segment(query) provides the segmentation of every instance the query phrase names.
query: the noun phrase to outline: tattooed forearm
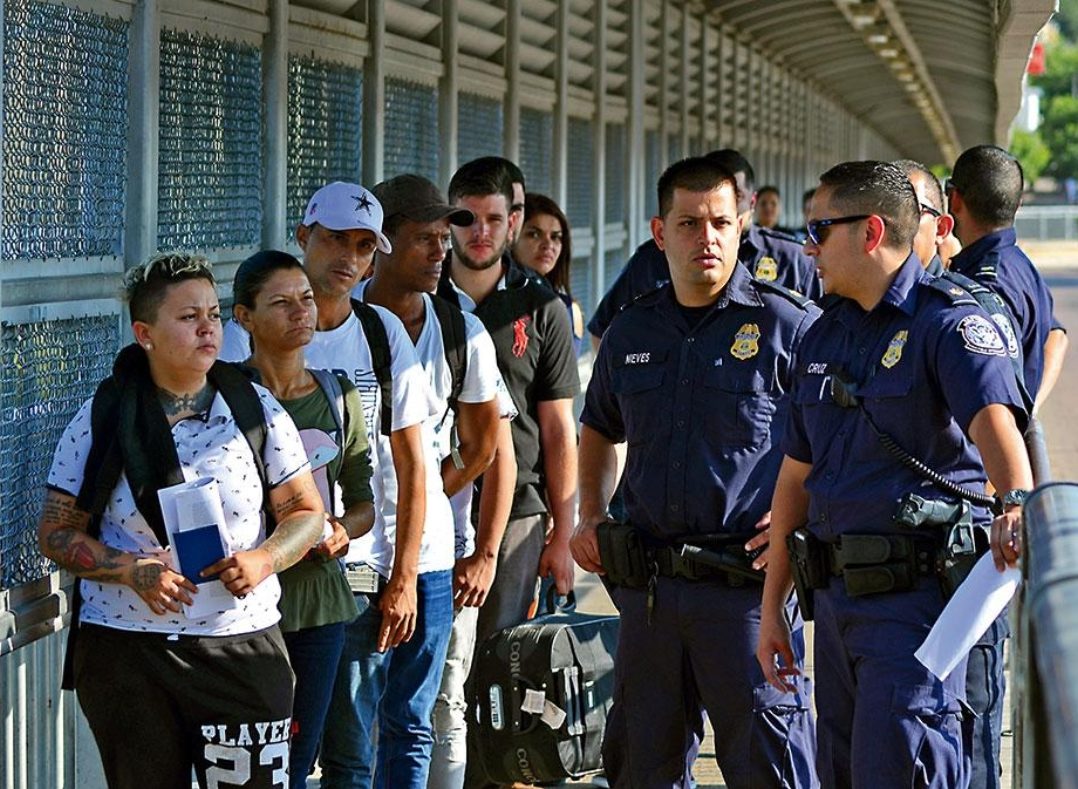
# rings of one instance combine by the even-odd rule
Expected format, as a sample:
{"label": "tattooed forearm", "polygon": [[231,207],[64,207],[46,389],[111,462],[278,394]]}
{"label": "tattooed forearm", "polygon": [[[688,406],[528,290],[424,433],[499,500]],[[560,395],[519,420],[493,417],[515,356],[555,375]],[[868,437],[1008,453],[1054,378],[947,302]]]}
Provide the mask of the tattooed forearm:
{"label": "tattooed forearm", "polygon": [[261,546],[272,558],[274,572],[280,572],[298,562],[321,536],[325,513],[313,513],[305,512],[280,521],[273,533]]}
{"label": "tattooed forearm", "polygon": [[61,567],[81,577],[104,582],[121,582],[132,557],[120,550],[104,545],[86,533],[90,515],[76,506],[76,500],[73,496],[50,489],[46,495],[42,519],[39,529],[40,546],[42,553]]}
{"label": "tattooed forearm", "polygon": [[306,499],[303,490],[281,502],[274,502],[274,512],[275,518],[279,521],[283,519],[306,503]]}
{"label": "tattooed forearm", "polygon": [[42,518],[42,523],[54,527],[63,528],[67,527],[84,530],[89,522],[89,514],[78,508],[74,497],[50,489],[46,494]]}
{"label": "tattooed forearm", "polygon": [[46,555],[60,566],[79,576],[99,581],[120,581],[125,567],[129,563],[127,554],[114,548],[98,543],[83,533],[70,528],[65,528],[50,532],[45,539]]}

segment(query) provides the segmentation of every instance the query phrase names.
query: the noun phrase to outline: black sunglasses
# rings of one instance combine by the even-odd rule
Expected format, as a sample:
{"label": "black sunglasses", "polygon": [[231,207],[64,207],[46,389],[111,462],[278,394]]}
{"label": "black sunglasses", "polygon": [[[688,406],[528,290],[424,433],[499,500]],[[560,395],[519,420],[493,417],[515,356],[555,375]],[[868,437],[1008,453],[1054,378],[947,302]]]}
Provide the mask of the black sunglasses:
{"label": "black sunglasses", "polygon": [[873,215],[850,215],[852,216],[838,217],[809,221],[806,225],[807,235],[810,242],[816,245],[822,244],[822,238],[820,235],[820,231],[831,226],[836,225],[850,223],[860,221],[868,218]]}
{"label": "black sunglasses", "polygon": [[934,218],[938,218],[942,216],[942,211],[939,210],[931,206],[924,204],[920,204],[920,211],[922,214],[926,213]]}

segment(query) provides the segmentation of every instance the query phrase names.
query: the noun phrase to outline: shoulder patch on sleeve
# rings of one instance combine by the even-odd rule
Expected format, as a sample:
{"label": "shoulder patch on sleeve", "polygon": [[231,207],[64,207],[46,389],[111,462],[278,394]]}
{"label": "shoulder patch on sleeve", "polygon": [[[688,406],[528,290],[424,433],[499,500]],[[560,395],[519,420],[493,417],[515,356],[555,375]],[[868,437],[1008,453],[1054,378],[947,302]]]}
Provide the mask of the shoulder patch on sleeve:
{"label": "shoulder patch on sleeve", "polygon": [[753,279],[754,284],[761,290],[779,295],[804,310],[814,303],[811,299],[783,286],[773,282],[757,279]]}
{"label": "shoulder patch on sleeve", "polygon": [[979,302],[966,290],[953,282],[941,277],[933,279],[925,284],[931,291],[946,298],[954,306],[975,305]]}
{"label": "shoulder patch on sleeve", "polygon": [[995,324],[982,315],[976,314],[964,316],[958,325],[957,330],[962,337],[965,346],[970,352],[991,356],[1007,356],[1007,348]]}

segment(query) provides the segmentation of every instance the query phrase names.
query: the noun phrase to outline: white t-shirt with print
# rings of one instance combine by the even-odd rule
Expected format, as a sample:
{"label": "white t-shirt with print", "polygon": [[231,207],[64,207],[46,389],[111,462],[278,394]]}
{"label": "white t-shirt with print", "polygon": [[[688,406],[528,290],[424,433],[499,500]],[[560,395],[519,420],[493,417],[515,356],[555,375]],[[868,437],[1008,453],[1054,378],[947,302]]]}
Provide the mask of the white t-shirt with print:
{"label": "white t-shirt with print", "polygon": [[[227,520],[225,534],[232,552],[251,550],[264,542],[263,495],[251,449],[222,396],[217,393],[204,419],[199,416],[183,419],[171,427],[184,480],[191,481],[208,476],[218,481]],[[217,636],[244,634],[267,628],[279,621],[278,602],[281,590],[276,575],[271,575],[231,608],[206,618],[188,619],[182,614],[155,615],[136,592],[126,585],[81,579],[82,602],[80,621],[123,630]],[[123,473],[102,518],[100,541],[108,546],[145,557],[154,557],[171,566],[171,549],[162,547],[136,506],[127,478]],[[291,419],[267,390],[255,385],[268,425],[263,455],[269,485],[276,486],[309,467],[303,445]],[[46,483],[52,488],[77,496],[83,482],[86,459],[92,445],[92,398],[84,403],[66,428],[57,447]]]}
{"label": "white t-shirt with print", "polygon": [[[428,472],[428,508],[436,484],[438,496],[445,497],[440,474],[441,461],[451,454],[451,433],[456,416],[448,406],[448,398],[452,390],[452,371],[446,359],[442,331],[430,295],[425,297],[425,320],[415,344],[417,356],[427,375],[440,410],[424,424],[424,445],[431,447],[437,462]],[[493,343],[480,319],[468,313],[463,313],[466,344],[465,376],[459,398],[460,403],[483,403],[498,397],[500,405],[509,399],[498,367]],[[448,567],[454,560],[474,550],[474,530],[470,516],[472,486],[470,485],[449,500],[453,529],[447,533],[443,525],[434,523],[428,517],[423,546],[446,561],[449,550]],[[362,299],[367,283],[362,281],[352,293],[357,298]]]}

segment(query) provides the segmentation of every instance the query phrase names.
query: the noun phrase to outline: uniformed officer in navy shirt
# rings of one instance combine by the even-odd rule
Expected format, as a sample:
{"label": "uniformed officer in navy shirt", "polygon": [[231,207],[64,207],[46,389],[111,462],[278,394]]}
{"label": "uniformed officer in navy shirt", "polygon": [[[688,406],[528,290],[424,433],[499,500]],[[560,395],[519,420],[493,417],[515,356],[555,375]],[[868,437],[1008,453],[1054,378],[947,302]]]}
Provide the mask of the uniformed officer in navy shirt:
{"label": "uniformed officer in navy shirt", "polygon": [[[1016,562],[1022,499],[1033,481],[1021,434],[1027,419],[1004,342],[990,318],[965,291],[926,273],[911,248],[920,216],[918,198],[901,167],[881,162],[846,162],[826,172],[813,199],[806,251],[815,257],[826,293],[836,297],[800,344],[788,422],[782,440],[783,459],[772,506],[770,560],[764,592],[758,659],[773,685],[783,689],[797,672],[783,609],[791,582],[790,545],[805,547],[806,566],[818,567],[814,594],[819,776],[827,787],[962,787],[968,779],[968,714],[963,714],[965,663],[941,682],[913,656],[944,605],[943,585],[935,573],[936,560],[967,523],[989,523],[988,510],[960,502],[984,495],[986,476],[1002,495],[1005,512],[990,523],[997,566]],[[880,436],[929,467],[941,481],[931,481],[902,461]],[[921,504],[916,513],[899,507]]]}
{"label": "uniformed officer in navy shirt", "polygon": [[[768,686],[754,659],[761,588],[759,583],[707,566],[677,561],[683,543],[701,543],[746,559],[746,547],[766,546],[769,502],[778,466],[777,436],[786,412],[786,396],[799,341],[819,311],[809,300],[754,277],[736,258],[740,221],[734,176],[709,158],[692,158],[671,165],[658,182],[660,215],[651,221],[655,242],[668,259],[672,282],[636,300],[615,318],[601,344],[585,401],[580,442],[580,519],[570,547],[582,569],[614,576],[613,566],[601,552],[597,526],[604,521],[617,480],[616,446],[626,442],[625,504],[631,532],[642,544],[650,577],[615,587],[613,594],[621,613],[614,700],[618,720],[604,742],[604,765],[614,787],[689,787],[694,734],[703,708],[716,730],[716,758],[728,787],[816,787],[808,683],[780,692]],[[801,622],[788,608],[799,655],[803,648]],[[766,566],[766,552],[755,563]]]}
{"label": "uniformed officer in navy shirt", "polygon": [[[970,789],[999,789],[1001,774],[1000,751],[1002,731],[1005,683],[1003,645],[1009,634],[1008,611],[1003,611],[971,650],[967,663],[966,688],[966,701],[976,714],[973,722]],[[913,250],[930,275],[946,277],[956,284],[975,284],[955,272],[944,270],[938,250],[947,240],[954,226],[953,217],[943,211],[943,190],[936,176],[921,163],[909,159],[894,162],[906,173],[917,195],[920,213],[918,229],[913,241]],[[1010,315],[1000,301],[993,318],[1007,344],[1016,375],[1024,377],[1019,358],[1020,352]]]}
{"label": "uniformed officer in navy shirt", "polygon": [[955,218],[955,232],[964,247],[951,261],[951,269],[982,283],[999,294],[1011,310],[1024,355],[1025,385],[1035,400],[1035,412],[1047,397],[1058,378],[1067,344],[1066,332],[1054,317],[1051,293],[1032,263],[1017,245],[1013,221],[1021,201],[1023,178],[1020,163],[1006,151],[994,145],[979,145],[967,150],[956,160],[951,178],[946,183],[950,212]]}
{"label": "uniformed officer in navy shirt", "polygon": [[[805,255],[797,239],[784,233],[754,225],[751,220],[756,199],[754,170],[749,162],[735,149],[722,149],[706,155],[736,175],[738,194],[738,212],[743,225],[737,257],[757,279],[778,284],[813,299],[819,297],[822,293],[813,262]],[[600,339],[618,310],[638,296],[670,280],[670,271],[666,258],[653,240],[648,240],[638,248],[601,301],[588,325],[594,343]]]}

